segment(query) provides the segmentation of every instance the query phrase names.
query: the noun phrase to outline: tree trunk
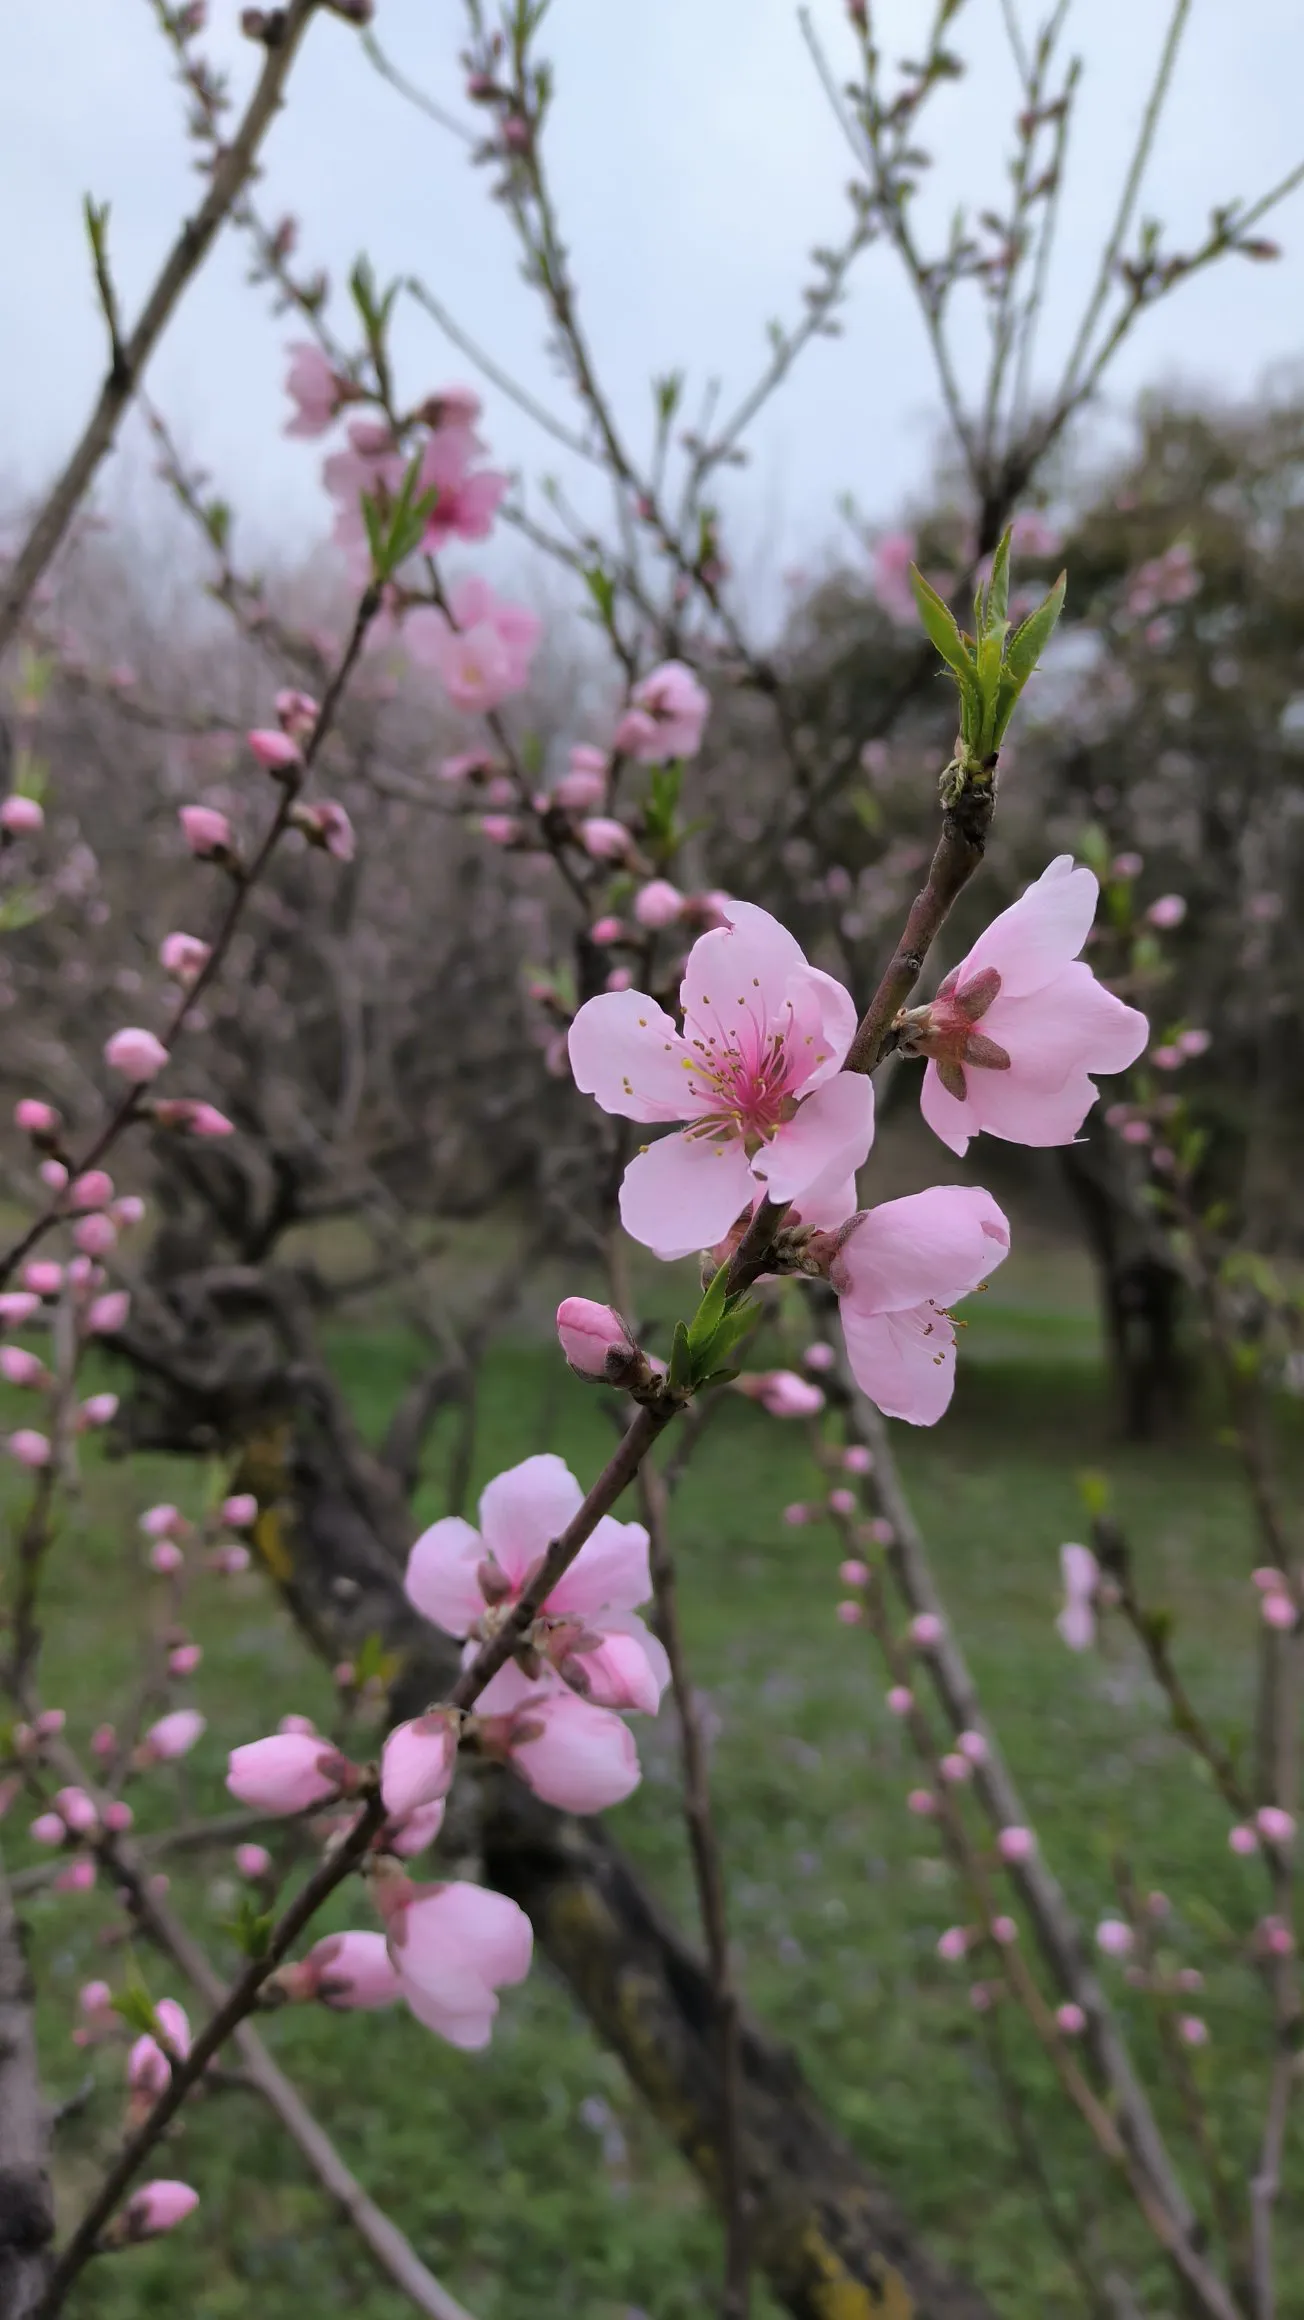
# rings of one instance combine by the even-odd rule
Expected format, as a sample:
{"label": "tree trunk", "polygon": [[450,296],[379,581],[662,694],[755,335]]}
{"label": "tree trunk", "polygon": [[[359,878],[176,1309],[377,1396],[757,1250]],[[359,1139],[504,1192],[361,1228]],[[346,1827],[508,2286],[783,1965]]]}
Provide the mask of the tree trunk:
{"label": "tree trunk", "polygon": [[1064,1176],[1076,1203],[1097,1271],[1105,1335],[1119,1423],[1127,1440],[1150,1440],[1177,1425],[1187,1412],[1190,1379],[1180,1353],[1179,1334],[1184,1285],[1179,1271],[1148,1217],[1137,1212],[1106,1150],[1090,1140],[1065,1147],[1060,1156]]}

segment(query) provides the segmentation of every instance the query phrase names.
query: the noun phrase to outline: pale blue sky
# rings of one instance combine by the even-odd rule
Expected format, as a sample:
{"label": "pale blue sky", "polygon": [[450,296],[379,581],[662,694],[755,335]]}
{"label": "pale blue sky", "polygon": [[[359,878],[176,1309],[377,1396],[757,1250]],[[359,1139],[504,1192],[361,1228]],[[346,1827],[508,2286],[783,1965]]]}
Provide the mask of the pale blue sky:
{"label": "pale blue sky", "polygon": [[[594,345],[622,421],[639,436],[651,372],[677,366],[741,390],[762,353],[765,317],[795,314],[809,246],[842,231],[848,162],[801,43],[793,0],[554,0],[545,40],[560,82],[552,140],[555,178]],[[127,312],[134,310],[193,190],[178,98],[147,0],[0,0],[0,490],[30,492],[72,441],[94,391],[102,348],[79,224],[82,192],[111,201],[113,261]],[[516,271],[508,226],[460,148],[379,84],[345,26],[325,18],[314,30],[267,152],[266,207],[299,215],[304,253],[341,278],[361,248],[383,274],[417,268],[497,358],[561,411],[566,395],[545,364],[539,315]],[[937,404],[920,328],[891,256],[875,250],[860,264],[843,339],[817,346],[758,432],[742,510],[744,532],[791,561],[834,534],[836,495],[848,486],[871,512],[887,514],[928,462]],[[244,281],[245,251],[228,235],[151,371],[151,387],[191,452],[204,460],[264,544],[307,542],[324,526],[318,447],[283,440],[283,344],[294,333]],[[1303,153],[1304,12],[1294,0],[1196,0],[1148,201],[1184,240],[1197,236],[1214,198],[1257,191]],[[1297,195],[1276,222],[1288,254],[1275,268],[1230,260],[1143,325],[1113,380],[1116,398],[1157,377],[1245,389],[1270,365],[1299,356],[1304,284],[1304,198]],[[1165,0],[1076,0],[1086,77],[1052,313],[1061,343],[1112,196],[1168,9]],[[976,72],[938,105],[925,139],[941,157],[934,213],[998,190],[999,131],[1012,97],[995,0],[967,0],[956,45],[986,52]],[[376,31],[413,76],[451,106],[460,104],[457,0],[380,0]],[[413,395],[467,370],[415,316],[401,331],[405,389]],[[491,388],[485,424],[497,457],[539,471],[558,457]],[[211,0],[214,47],[245,85],[258,60],[236,33],[238,0]],[[909,48],[925,0],[887,0],[887,49]],[[841,0],[814,0],[812,13],[845,59]]]}

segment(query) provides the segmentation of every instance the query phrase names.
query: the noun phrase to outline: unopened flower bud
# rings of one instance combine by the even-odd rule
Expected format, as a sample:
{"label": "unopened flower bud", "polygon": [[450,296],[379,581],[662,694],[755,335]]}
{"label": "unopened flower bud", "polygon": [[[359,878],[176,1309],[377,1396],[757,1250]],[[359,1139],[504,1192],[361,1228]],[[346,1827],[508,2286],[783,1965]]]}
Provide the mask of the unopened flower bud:
{"label": "unopened flower bud", "polygon": [[213,809],[198,805],[189,805],[179,809],[179,819],[188,844],[196,858],[235,863],[236,858],[232,826],[225,815]]}
{"label": "unopened flower bud", "polygon": [[142,1084],[154,1078],[168,1061],[168,1051],[153,1033],[139,1027],[129,1027],[114,1033],[104,1046],[105,1061],[131,1083]]}
{"label": "unopened flower bud", "polygon": [[12,793],[0,803],[0,831],[12,839],[36,834],[44,827],[44,810],[36,799]]}
{"label": "unopened flower bud", "polygon": [[626,1324],[614,1308],[585,1298],[568,1297],[557,1308],[556,1323],[560,1346],[571,1369],[585,1381],[618,1383],[638,1357],[638,1349]]}

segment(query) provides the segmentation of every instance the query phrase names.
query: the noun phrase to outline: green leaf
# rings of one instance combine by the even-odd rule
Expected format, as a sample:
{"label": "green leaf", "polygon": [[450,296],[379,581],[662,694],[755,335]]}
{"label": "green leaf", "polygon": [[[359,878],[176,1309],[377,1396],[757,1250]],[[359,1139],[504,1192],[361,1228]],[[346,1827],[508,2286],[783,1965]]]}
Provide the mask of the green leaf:
{"label": "green leaf", "polygon": [[594,565],[585,569],[583,578],[604,625],[610,626],[614,615],[615,593],[614,585],[610,577],[600,565]]}
{"label": "green leaf", "polygon": [[225,1922],[224,1929],[242,1954],[253,1960],[265,1956],[275,1920],[273,1912],[261,1909],[251,1896],[245,1894],[241,1899],[235,1916]]}
{"label": "green leaf", "polygon": [[15,888],[0,899],[0,932],[15,932],[37,921],[46,914],[50,906],[46,898],[35,888]]}
{"label": "green leaf", "polygon": [[1042,603],[1033,610],[1010,637],[1005,654],[1005,670],[1021,690],[1033,672],[1060,617],[1066,594],[1067,574],[1062,572]]}
{"label": "green leaf", "polygon": [[672,1391],[685,1392],[692,1390],[694,1366],[688,1330],[685,1324],[681,1321],[675,1324],[667,1381]]}
{"label": "green leaf", "polygon": [[977,675],[976,663],[964,645],[958,625],[949,607],[914,564],[910,568],[910,580],[924,627],[942,658],[960,676],[972,679]]}
{"label": "green leaf", "polygon": [[729,1303],[727,1285],[730,1266],[727,1262],[721,1265],[704,1292],[696,1313],[688,1326],[688,1343],[694,1352],[710,1342],[724,1317]]}
{"label": "green leaf", "polygon": [[984,609],[984,628],[989,631],[998,627],[1003,635],[1008,621],[1009,575],[1012,533],[1008,526],[995,551],[991,575],[986,591]]}
{"label": "green leaf", "polygon": [[143,1982],[138,1978],[111,1999],[111,2008],[138,2035],[158,2036],[159,2027],[153,2003]]}

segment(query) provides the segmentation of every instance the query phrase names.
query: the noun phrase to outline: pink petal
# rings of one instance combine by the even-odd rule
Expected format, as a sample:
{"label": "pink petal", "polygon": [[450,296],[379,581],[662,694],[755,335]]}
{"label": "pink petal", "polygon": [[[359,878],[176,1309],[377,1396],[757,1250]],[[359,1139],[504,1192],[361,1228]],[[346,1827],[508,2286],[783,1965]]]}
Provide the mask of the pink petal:
{"label": "pink petal", "polygon": [[482,1537],[506,1576],[517,1589],[551,1542],[564,1531],[583,1502],[583,1491],[561,1458],[553,1452],[534,1455],[493,1479],[483,1490],[479,1507]]}
{"label": "pink petal", "polygon": [[955,1364],[955,1336],[949,1320],[930,1305],[879,1315],[866,1314],[843,1302],[842,1319],[849,1362],[859,1387],[885,1415],[924,1425],[935,1424],[945,1412],[953,1392]]}
{"label": "pink petal", "polygon": [[1009,1251],[1009,1224],[991,1196],[983,1188],[939,1186],[869,1209],[848,1237],[836,1261],[833,1277],[845,1308],[853,1303],[861,1312],[904,1311],[931,1299],[943,1306],[971,1291]]}
{"label": "pink petal", "polygon": [[539,1796],[564,1810],[584,1814],[600,1812],[624,1800],[639,1783],[640,1773],[636,1747],[628,1728],[616,1714],[592,1705],[568,1692],[558,1692],[527,1711],[529,1722],[543,1724],[541,1735],[512,1749],[513,1763]]}
{"label": "pink petal", "polygon": [[1095,1616],[1089,1603],[1069,1602],[1057,1616],[1056,1626],[1062,1639],[1071,1650],[1080,1651],[1089,1649],[1094,1639],[1095,1629]]}
{"label": "pink petal", "polygon": [[857,1189],[854,1174],[841,1178],[829,1173],[804,1190],[796,1207],[795,1216],[805,1226],[819,1230],[833,1230],[845,1222],[855,1212],[857,1204]]}
{"label": "pink petal", "polygon": [[740,1213],[751,1206],[756,1187],[742,1143],[733,1137],[724,1140],[695,1134],[668,1135],[638,1155],[626,1170],[620,1193],[620,1215],[626,1231],[665,1260],[691,1255],[722,1240]]}
{"label": "pink petal", "polygon": [[1070,855],[1058,856],[1018,900],[998,916],[980,936],[958,972],[961,986],[988,967],[1001,973],[1003,994],[1009,999],[1041,988],[1080,953],[1094,918],[1099,887],[1092,871],[1074,865]]}
{"label": "pink petal", "polygon": [[831,1177],[842,1182],[864,1163],[874,1136],[874,1100],[872,1084],[865,1074],[839,1073],[801,1103],[794,1118],[778,1129],[771,1143],[755,1156],[754,1172],[766,1178],[770,1195],[776,1202],[799,1201],[804,1191]]}
{"label": "pink petal", "polygon": [[1014,1072],[1024,1081],[1049,1089],[1058,1088],[1074,1070],[1113,1071],[1124,1069],[1142,1052],[1150,1032],[1146,1016],[1122,1002],[1100,982],[1083,962],[1074,961],[1039,991],[1015,998],[999,992],[978,1027],[1009,1052]]}
{"label": "pink petal", "polygon": [[581,1552],[546,1600],[548,1611],[593,1619],[609,1611],[633,1612],[652,1592],[648,1558],[648,1535],[642,1524],[621,1522],[610,1516],[601,1519]]}
{"label": "pink petal", "polygon": [[476,1574],[485,1546],[478,1532],[462,1518],[453,1516],[441,1519],[421,1535],[411,1548],[404,1583],[408,1598],[423,1615],[449,1634],[465,1636],[486,1608]]}
{"label": "pink petal", "polygon": [[774,1017],[783,1009],[792,977],[811,971],[797,941],[779,921],[757,906],[731,900],[722,906],[730,923],[701,935],[689,955],[679,995],[684,1015],[714,1030],[717,1020],[729,1037],[741,1009]]}
{"label": "pink petal", "polygon": [[399,1818],[444,1797],[452,1785],[456,1763],[457,1745],[455,1728],[449,1714],[436,1711],[395,1727],[386,1739],[382,1753],[381,1790],[386,1812]]}
{"label": "pink petal", "polygon": [[670,1016],[646,995],[634,991],[606,992],[586,1002],[576,1014],[568,1035],[568,1050],[575,1084],[610,1113],[641,1121],[676,1121],[697,1116],[703,1106],[688,1065],[689,1053]]}
{"label": "pink petal", "polygon": [[965,1108],[972,1129],[1033,1148],[1060,1146],[1072,1142],[1098,1095],[1093,1081],[1082,1071],[1074,1072],[1052,1093],[1029,1087],[1013,1068],[1009,1073],[986,1071],[968,1073],[969,1100]]}
{"label": "pink petal", "polygon": [[403,1984],[403,1993],[410,2010],[418,2021],[459,2049],[473,2051],[484,2048],[490,2043],[493,2021],[498,2011],[498,2001],[492,1992],[468,1985],[463,2007],[456,2006],[447,1995],[435,1996],[411,1984]]}
{"label": "pink petal", "polygon": [[518,1905],[498,1892],[467,1882],[452,1882],[424,1892],[410,1905],[409,1918],[418,1921],[416,1939],[428,1941],[443,1955],[458,1955],[473,1962],[476,1978],[493,1988],[517,1984],[526,1978],[531,1966],[533,1938],[530,1920]]}

